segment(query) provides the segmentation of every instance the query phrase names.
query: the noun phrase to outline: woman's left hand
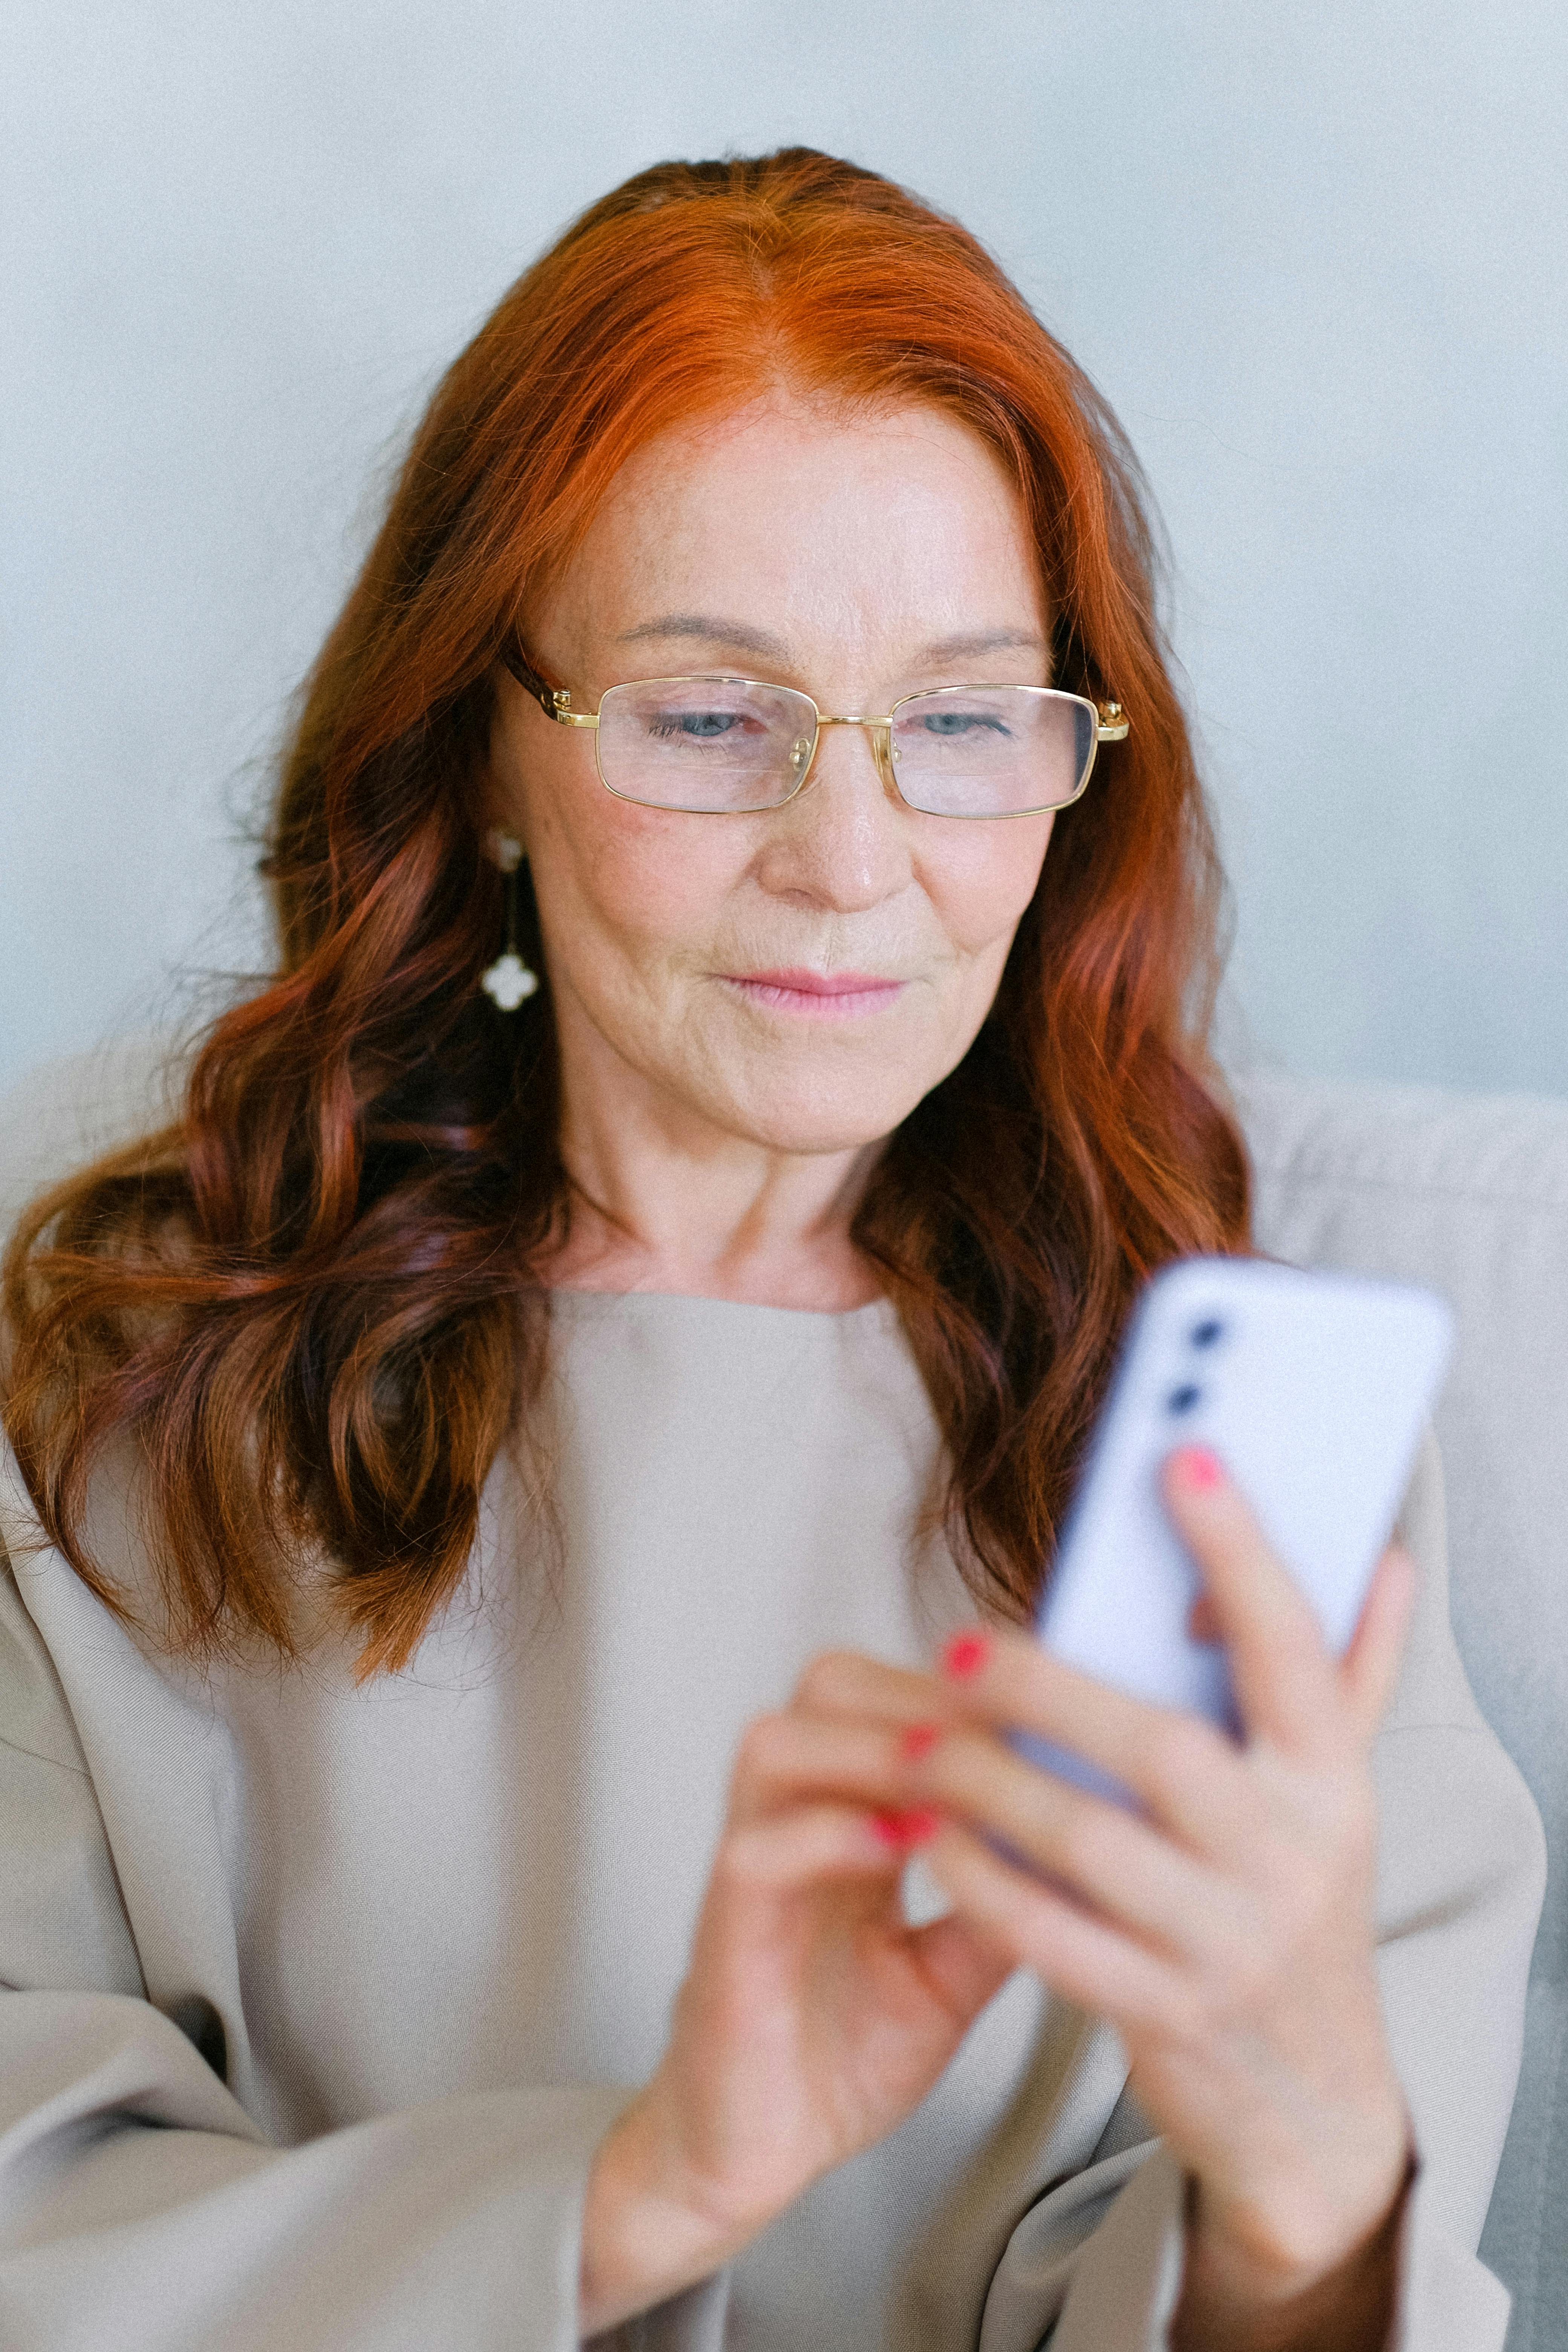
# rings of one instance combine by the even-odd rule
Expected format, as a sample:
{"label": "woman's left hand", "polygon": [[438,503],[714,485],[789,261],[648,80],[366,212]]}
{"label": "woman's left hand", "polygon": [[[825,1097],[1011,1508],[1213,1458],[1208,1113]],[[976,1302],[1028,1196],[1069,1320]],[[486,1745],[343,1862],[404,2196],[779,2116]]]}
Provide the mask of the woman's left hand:
{"label": "woman's left hand", "polygon": [[[1371,1750],[1397,1674],[1415,1584],[1411,1561],[1396,1549],[1384,1555],[1351,1647],[1340,1662],[1327,1653],[1313,1612],[1213,1456],[1188,1448],[1166,1465],[1166,1506],[1205,1577],[1208,1628],[1226,1644],[1245,1738],[1240,1743],[1201,1720],[1129,1699],[1061,1664],[1026,1635],[985,1630],[948,1643],[942,1704],[906,1734],[910,1804],[940,1807],[944,1825],[924,1851],[931,1871],[960,1913],[1065,1997],[1110,2021],[1122,2038],[1139,2101],[1188,2173],[1191,2193],[1186,2282],[1172,2342],[1215,2352],[1277,2347],[1381,2347],[1392,2315],[1394,2223],[1411,2164],[1410,2124],[1383,2027],[1373,1957],[1376,1815]],[[1096,1798],[1021,1759],[1004,1737],[1017,1726],[1097,1763],[1136,1796],[1141,1813]],[[916,1678],[845,1659],[847,1708],[910,1717]],[[991,1840],[1000,1839],[1043,1875],[1008,1865]]]}

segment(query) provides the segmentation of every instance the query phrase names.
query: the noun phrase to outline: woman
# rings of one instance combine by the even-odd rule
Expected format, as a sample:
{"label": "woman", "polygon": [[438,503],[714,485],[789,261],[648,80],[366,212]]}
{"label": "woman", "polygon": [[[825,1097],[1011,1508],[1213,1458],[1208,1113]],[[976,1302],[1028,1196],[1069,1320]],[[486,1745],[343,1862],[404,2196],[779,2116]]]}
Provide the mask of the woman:
{"label": "woman", "polygon": [[[1473,2256],[1510,2103],[1542,1862],[1530,1801],[1470,1702],[1445,1620],[1439,1506],[1427,1468],[1354,1641],[1336,1665],[1216,1462],[1173,1456],[1166,1499],[1203,1568],[1248,1721],[1245,1745],[1112,1696],[1048,1661],[1023,1631],[1135,1286],[1173,1255],[1247,1246],[1246,1160],[1203,1051],[1215,874],[1180,710],[1162,663],[1131,463],[1092,391],[969,236],[870,173],[795,152],[643,173],[589,212],[509,295],[437,392],[364,572],[319,662],[287,761],[269,864],[283,937],[279,976],[205,1039],[175,1126],[63,1184],[24,1220],[9,1257],[7,1785],[8,2345],[566,2346],[592,2335],[662,2347],[1360,2347],[1500,2345],[1506,2300]],[[1133,1784],[1136,1817],[1030,1770],[1002,1736],[1015,1723],[1072,1744]]]}

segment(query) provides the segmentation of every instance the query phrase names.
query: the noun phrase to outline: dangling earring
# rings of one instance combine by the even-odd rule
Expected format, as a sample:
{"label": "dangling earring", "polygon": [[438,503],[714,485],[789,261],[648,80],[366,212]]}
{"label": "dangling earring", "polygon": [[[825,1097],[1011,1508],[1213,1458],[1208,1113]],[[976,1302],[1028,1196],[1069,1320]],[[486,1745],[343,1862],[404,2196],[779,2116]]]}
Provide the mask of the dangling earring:
{"label": "dangling earring", "polygon": [[501,956],[482,973],[480,986],[502,1012],[512,1013],[540,988],[539,975],[524,963],[516,948],[517,874],[523,856],[521,844],[515,836],[497,829],[487,834],[486,845],[493,862],[507,877],[507,920],[506,945]]}

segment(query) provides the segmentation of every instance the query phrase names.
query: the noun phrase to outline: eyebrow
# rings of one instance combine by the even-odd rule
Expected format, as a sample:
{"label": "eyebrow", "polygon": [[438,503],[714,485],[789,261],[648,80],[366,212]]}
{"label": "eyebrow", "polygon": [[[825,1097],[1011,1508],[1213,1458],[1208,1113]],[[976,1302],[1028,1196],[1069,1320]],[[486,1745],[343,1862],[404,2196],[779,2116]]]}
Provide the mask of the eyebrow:
{"label": "eyebrow", "polygon": [[725,646],[769,658],[784,659],[789,650],[784,641],[769,633],[731,619],[691,614],[676,614],[645,623],[622,634],[617,642],[627,644],[661,639],[698,640]]}
{"label": "eyebrow", "polygon": [[[649,621],[622,634],[617,641],[625,645],[664,639],[695,640],[723,646],[767,658],[784,659],[791,651],[786,643],[773,634],[729,618],[694,614],[678,614]],[[924,646],[915,656],[916,667],[941,667],[956,660],[1000,650],[1047,650],[1046,641],[1037,633],[1005,628],[950,636]]]}
{"label": "eyebrow", "polygon": [[922,649],[917,658],[921,665],[942,666],[951,661],[1000,650],[1047,650],[1046,641],[1037,633],[1007,629],[996,630],[957,635],[934,642]]}

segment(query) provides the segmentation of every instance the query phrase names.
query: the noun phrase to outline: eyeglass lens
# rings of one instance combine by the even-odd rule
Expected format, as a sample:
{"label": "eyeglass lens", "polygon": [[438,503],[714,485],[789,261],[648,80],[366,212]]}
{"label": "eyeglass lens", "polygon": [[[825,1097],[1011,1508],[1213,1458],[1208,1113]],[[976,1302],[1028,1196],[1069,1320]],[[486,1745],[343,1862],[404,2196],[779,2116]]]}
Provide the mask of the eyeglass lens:
{"label": "eyeglass lens", "polygon": [[[810,758],[816,723],[811,699],[792,689],[742,679],[690,678],[648,681],[610,688],[600,701],[597,747],[600,773],[609,789],[645,804],[699,813],[738,813],[776,807],[792,795]],[[1061,805],[1075,797],[1093,755],[1095,731],[1091,707],[1076,698],[1023,687],[949,688],[907,698],[896,707],[889,735],[898,790],[908,804],[928,814],[971,817],[1018,814]]]}

